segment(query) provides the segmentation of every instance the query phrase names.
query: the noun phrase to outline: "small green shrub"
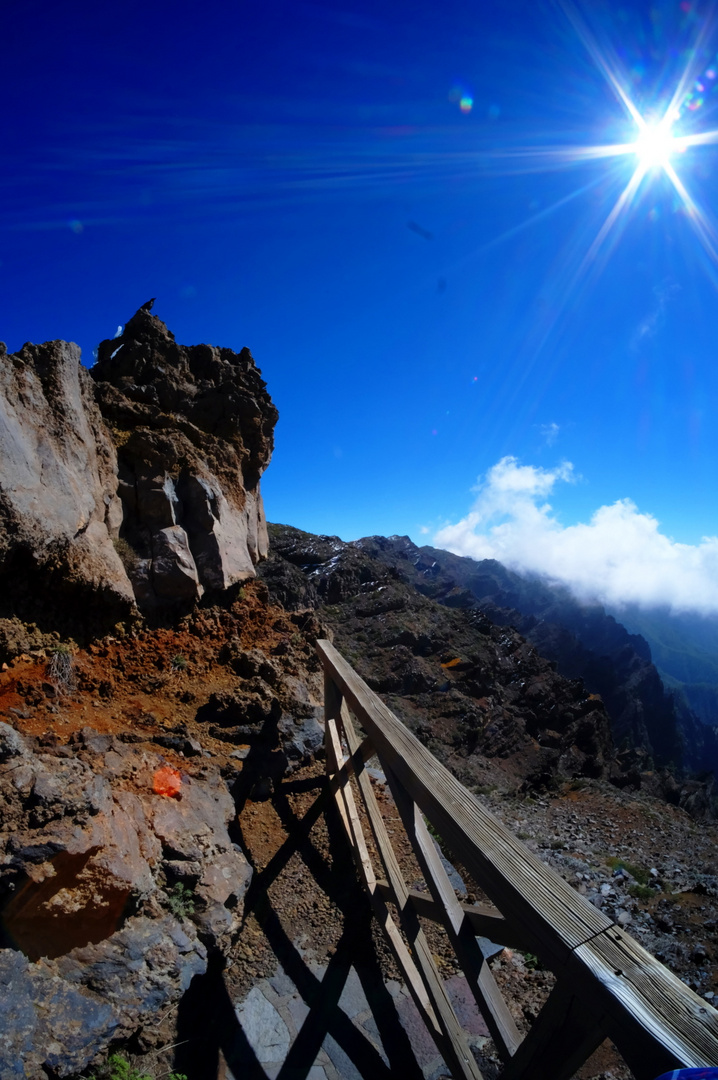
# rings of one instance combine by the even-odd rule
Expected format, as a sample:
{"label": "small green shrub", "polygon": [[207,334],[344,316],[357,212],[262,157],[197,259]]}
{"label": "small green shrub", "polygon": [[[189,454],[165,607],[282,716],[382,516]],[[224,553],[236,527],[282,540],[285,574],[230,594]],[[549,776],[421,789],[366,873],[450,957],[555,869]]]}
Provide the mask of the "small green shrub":
{"label": "small green shrub", "polygon": [[167,905],[170,911],[175,917],[180,918],[188,917],[194,914],[195,904],[193,893],[191,889],[178,881],[167,894]]}
{"label": "small green shrub", "polygon": [[188,665],[188,661],[182,654],[178,654],[172,657],[171,664],[172,671],[178,672],[179,671],[185,671]]}
{"label": "small green shrub", "polygon": [[141,1073],[136,1069],[120,1054],[115,1053],[109,1057],[106,1065],[102,1067],[98,1073],[92,1075],[88,1080],[154,1080],[149,1074]]}
{"label": "small green shrub", "polygon": [[[122,1054],[114,1053],[108,1059],[106,1065],[102,1066],[99,1071],[89,1076],[86,1080],[155,1080],[151,1074],[141,1072],[132,1066]],[[166,1075],[166,1080],[188,1080],[186,1074],[172,1072]]]}
{"label": "small green shrub", "polygon": [[630,885],[627,891],[631,897],[638,899],[647,900],[653,898],[656,894],[655,890],[645,885],[640,884]]}

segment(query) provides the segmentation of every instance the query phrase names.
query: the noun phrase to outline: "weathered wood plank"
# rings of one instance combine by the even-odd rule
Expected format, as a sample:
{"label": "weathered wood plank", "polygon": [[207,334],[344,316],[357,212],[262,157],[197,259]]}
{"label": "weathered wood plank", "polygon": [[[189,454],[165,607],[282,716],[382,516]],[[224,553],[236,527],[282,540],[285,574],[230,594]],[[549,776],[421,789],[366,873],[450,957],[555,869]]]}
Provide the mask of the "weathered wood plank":
{"label": "weathered wood plank", "polygon": [[[347,779],[335,792],[338,809],[348,837],[362,881],[367,890],[374,913],[387,938],[422,1018],[430,1033],[437,1039],[442,1040],[443,1035],[420,974],[389,910],[376,888],[376,880],[359,819],[354,807],[350,808],[354,801]],[[326,721],[327,765],[336,776],[337,767],[341,759],[341,750],[334,720],[330,716]]]}
{"label": "weathered wood plank", "polygon": [[589,1000],[607,1015],[607,1033],[615,1042],[638,1080],[652,1080],[657,1075],[676,1068],[718,1064],[718,1013],[620,927],[614,927],[577,949],[565,973],[584,988]]}
{"label": "weathered wood plank", "polygon": [[553,990],[529,1032],[502,1074],[502,1080],[569,1080],[605,1038],[605,1019],[599,1014],[591,1014],[563,983],[559,983]]}
{"label": "weathered wood plank", "polygon": [[[461,903],[460,907],[472,930],[472,934],[483,936],[500,945],[526,952],[532,951],[530,941],[507,922],[497,909],[490,905]],[[443,913],[436,904],[430,893],[409,889],[408,897],[418,914],[435,922],[443,922]],[[386,899],[391,899],[392,893],[388,882],[384,879],[377,879],[377,887],[381,895]]]}
{"label": "weathered wood plank", "polygon": [[443,924],[480,1010],[488,1026],[501,1057],[505,1062],[515,1053],[521,1042],[520,1034],[467,921],[422,816],[415,803],[406,795],[391,769],[384,769],[397,807],[427,883],[437,905],[444,913]]}
{"label": "weathered wood plank", "polygon": [[640,951],[654,962],[649,973],[632,971],[629,978],[611,973],[624,968],[621,963],[637,944],[625,947],[620,957],[609,956],[608,932],[614,925],[525,847],[466,790],[393,715],[328,642],[320,641],[316,645],[321,661],[375,745],[381,757],[396,774],[403,787],[443,837],[453,855],[463,863],[510,923],[532,939],[534,952],[561,977],[569,975],[576,993],[585,1003],[598,999],[612,1026],[610,1033],[627,1057],[639,1043],[653,1048],[661,1064],[654,1074],[676,1066],[696,1066],[718,1062],[718,1014],[644,951]]}
{"label": "weathered wood plank", "polygon": [[[387,874],[402,927],[411,947],[441,1030],[442,1039],[432,1032],[442,1056],[457,1077],[463,1077],[467,1080],[482,1080],[482,1075],[473,1057],[464,1032],[456,1017],[414,909],[409,900],[408,890],[404,880],[367,774],[361,769],[356,777],[377,846]],[[361,745],[346,706],[343,702],[340,709],[340,717],[349,749],[352,754]]]}

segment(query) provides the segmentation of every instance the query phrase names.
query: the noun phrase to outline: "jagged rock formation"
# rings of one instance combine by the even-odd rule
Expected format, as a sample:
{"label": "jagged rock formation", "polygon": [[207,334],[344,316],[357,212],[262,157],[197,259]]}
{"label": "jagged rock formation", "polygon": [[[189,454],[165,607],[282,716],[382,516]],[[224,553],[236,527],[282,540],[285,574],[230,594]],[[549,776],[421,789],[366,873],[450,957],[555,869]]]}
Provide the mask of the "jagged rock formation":
{"label": "jagged rock formation", "polygon": [[88,373],[81,365],[79,347],[58,340],[41,345],[26,344],[18,354],[6,355],[4,345],[0,349],[0,578],[0,615],[35,616],[39,609],[56,613],[70,602],[82,606],[88,625],[101,609],[110,625],[127,614],[133,605],[133,591],[112,542],[123,513],[117,494],[117,470],[114,446],[93,398],[93,385]]}
{"label": "jagged rock formation", "polygon": [[[248,350],[237,353],[207,345],[180,347],[162,322],[143,307],[129,321],[121,337],[100,344],[97,363],[90,373],[81,365],[78,347],[61,341],[30,345],[10,357],[0,345],[0,622],[16,617],[36,621],[42,629],[72,630],[73,619],[83,635],[115,625],[136,609],[190,606],[206,592],[220,593],[255,575],[255,565],[267,553],[267,534],[259,480],[271,457],[277,412]],[[1,626],[0,638],[16,635],[14,626]]]}
{"label": "jagged rock formation", "polygon": [[120,337],[101,342],[93,372],[100,409],[112,432],[117,449],[123,516],[119,531],[125,562],[140,608],[198,600],[205,591],[219,592],[254,575],[255,564],[267,554],[267,534],[259,480],[271,457],[277,413],[248,349],[239,354],[209,345],[180,346],[162,321],[142,307],[129,321]]}

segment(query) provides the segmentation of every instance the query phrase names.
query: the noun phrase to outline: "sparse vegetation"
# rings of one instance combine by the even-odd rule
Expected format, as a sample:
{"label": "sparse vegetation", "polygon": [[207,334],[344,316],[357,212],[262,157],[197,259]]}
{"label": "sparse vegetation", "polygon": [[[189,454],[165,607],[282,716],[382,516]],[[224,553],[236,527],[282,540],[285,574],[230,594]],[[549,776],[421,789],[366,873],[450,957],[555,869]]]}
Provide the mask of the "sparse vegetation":
{"label": "sparse vegetation", "polygon": [[[156,1080],[151,1074],[137,1070],[122,1054],[115,1053],[109,1056],[107,1063],[98,1070],[90,1075],[86,1080]],[[186,1074],[173,1072],[163,1075],[168,1080],[188,1080]]]}
{"label": "sparse vegetation", "polygon": [[186,670],[188,665],[188,661],[186,657],[181,654],[177,654],[171,658],[171,668],[173,672],[178,672]]}
{"label": "sparse vegetation", "polygon": [[136,569],[139,559],[138,554],[130,544],[125,537],[118,537],[113,540],[113,545],[127,572],[130,573]]}
{"label": "sparse vegetation", "polygon": [[655,890],[645,885],[637,884],[629,886],[627,891],[632,898],[646,900],[653,898],[656,894]]}
{"label": "sparse vegetation", "polygon": [[73,691],[76,685],[73,654],[70,646],[64,643],[59,643],[50,648],[50,658],[47,665],[47,676],[62,692],[69,693]]}
{"label": "sparse vegetation", "polygon": [[[606,859],[606,864],[615,870],[625,870],[638,884],[643,886],[647,885],[650,880],[650,874],[647,870],[613,856]],[[653,894],[649,889],[651,896]]]}
{"label": "sparse vegetation", "polygon": [[195,910],[195,904],[193,892],[191,889],[178,881],[167,893],[167,905],[171,913],[178,918],[183,918],[191,916]]}

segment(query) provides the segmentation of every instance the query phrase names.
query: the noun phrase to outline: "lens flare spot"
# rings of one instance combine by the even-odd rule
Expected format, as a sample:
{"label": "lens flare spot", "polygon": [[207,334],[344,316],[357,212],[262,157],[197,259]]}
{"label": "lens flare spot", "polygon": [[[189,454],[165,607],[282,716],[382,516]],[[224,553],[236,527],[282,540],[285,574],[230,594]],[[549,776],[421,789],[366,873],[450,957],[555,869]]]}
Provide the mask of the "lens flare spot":
{"label": "lens flare spot", "polygon": [[472,111],[473,105],[473,99],[470,95],[466,95],[461,98],[459,105],[460,105],[460,110],[464,113],[468,113]]}
{"label": "lens flare spot", "polygon": [[671,156],[676,150],[675,139],[670,130],[664,123],[646,125],[640,132],[634,144],[636,154],[642,166],[646,170],[656,167],[663,167],[668,164]]}

